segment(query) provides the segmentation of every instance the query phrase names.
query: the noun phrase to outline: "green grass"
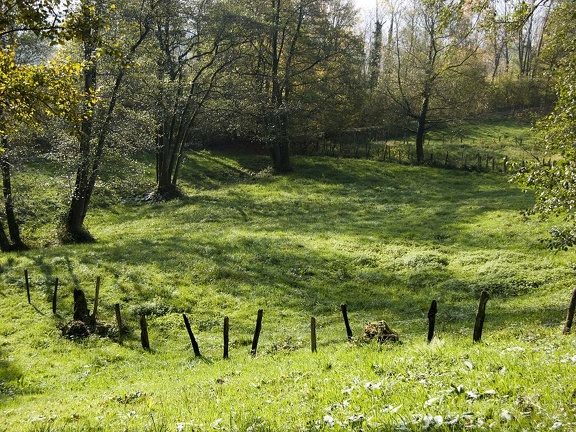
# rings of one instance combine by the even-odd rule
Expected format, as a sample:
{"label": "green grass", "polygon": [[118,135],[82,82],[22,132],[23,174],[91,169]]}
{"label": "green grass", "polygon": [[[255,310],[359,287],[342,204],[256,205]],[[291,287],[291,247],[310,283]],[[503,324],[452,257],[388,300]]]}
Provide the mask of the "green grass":
{"label": "green grass", "polygon": [[[427,132],[424,147],[424,162],[431,166],[456,168],[460,169],[465,168],[474,170],[504,172],[504,159],[511,165],[544,158],[545,152],[533,128],[535,117],[526,113],[520,113],[516,116],[480,118],[448,126],[433,128]],[[377,139],[366,142],[367,138],[336,146],[333,152],[348,157],[364,157],[412,164],[415,160],[415,136],[407,132],[405,138],[382,141]]]}
{"label": "green grass", "polygon": [[[236,430],[243,431],[342,430],[464,430],[472,427],[502,430],[574,428],[576,424],[573,375],[576,365],[573,337],[560,334],[574,278],[574,253],[553,254],[540,242],[549,228],[521,215],[533,200],[500,175],[402,166],[373,161],[294,157],[294,173],[273,177],[267,169],[268,159],[198,152],[189,155],[180,181],[185,198],[167,203],[148,204],[122,195],[129,180],[104,180],[86,222],[97,244],[43,247],[55,238],[52,209],[63,209],[64,178],[38,166],[19,172],[14,182],[27,192],[23,235],[37,247],[25,253],[0,255],[0,431],[146,430],[151,431]],[[72,319],[72,289],[83,288],[92,303],[96,275],[101,277],[100,319],[114,323],[114,303],[120,303],[129,332],[122,346],[113,339],[93,337],[80,342],[62,338],[56,326]],[[402,344],[348,343],[339,307],[346,302],[356,340],[365,322],[384,319],[399,333]],[[472,344],[472,331],[479,294],[485,289],[491,293],[482,343]],[[129,168],[139,176],[129,187],[140,195],[151,186],[149,166],[133,161]],[[427,312],[432,299],[438,300],[437,337],[431,345],[426,342]],[[257,357],[249,355],[257,312],[264,308],[264,320]],[[204,357],[195,359],[181,315],[189,316]],[[151,352],[140,347],[138,318],[143,312],[148,316]],[[222,324],[225,316],[230,317],[231,359],[222,361]],[[318,353],[309,352],[310,316],[318,318]],[[52,290],[56,277],[60,283],[58,314],[51,311]],[[23,273],[30,271],[32,305],[27,305]],[[49,182],[54,186],[41,191],[32,186]]]}

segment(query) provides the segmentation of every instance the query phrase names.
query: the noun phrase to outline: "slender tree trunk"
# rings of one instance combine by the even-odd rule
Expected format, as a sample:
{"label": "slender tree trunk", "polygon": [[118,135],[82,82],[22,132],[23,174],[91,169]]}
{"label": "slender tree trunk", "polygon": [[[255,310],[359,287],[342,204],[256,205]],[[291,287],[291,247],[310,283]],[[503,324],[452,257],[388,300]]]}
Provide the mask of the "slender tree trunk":
{"label": "slender tree trunk", "polygon": [[416,154],[417,164],[422,164],[424,161],[424,143],[425,137],[427,116],[429,104],[429,96],[430,95],[426,94],[423,99],[419,115],[417,117],[417,121],[416,146]]}
{"label": "slender tree trunk", "polygon": [[0,163],[2,172],[3,186],[3,191],[5,203],[5,209],[7,222],[10,238],[12,244],[11,249],[14,250],[24,250],[28,249],[21,239],[19,227],[18,223],[16,219],[14,209],[12,197],[11,180],[10,164],[6,156],[2,154]]}
{"label": "slender tree trunk", "polygon": [[3,227],[1,228],[0,237],[0,247],[3,251],[6,246],[11,250],[24,250],[28,249],[21,239],[19,227],[15,215],[12,196],[10,163],[6,154],[7,142],[7,137],[2,137],[2,147],[4,148],[4,152],[0,153],[0,165],[2,173],[3,188],[3,192],[5,203],[5,210],[10,239],[7,238]]}

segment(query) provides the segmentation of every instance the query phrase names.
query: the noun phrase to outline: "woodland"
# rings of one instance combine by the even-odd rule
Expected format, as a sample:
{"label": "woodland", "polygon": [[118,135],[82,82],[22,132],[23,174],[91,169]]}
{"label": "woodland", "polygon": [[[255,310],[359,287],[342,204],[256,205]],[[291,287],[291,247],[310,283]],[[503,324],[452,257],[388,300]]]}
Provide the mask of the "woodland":
{"label": "woodland", "polygon": [[[571,89],[574,22],[571,1],[491,1],[435,0],[378,3],[364,15],[347,0],[272,0],[268,1],[184,0],[101,1],[3,0],[0,5],[0,132],[3,137],[2,166],[6,216],[0,232],[2,250],[24,249],[28,245],[20,236],[10,172],[36,159],[54,160],[68,171],[70,186],[62,191],[66,205],[55,218],[61,242],[82,242],[94,240],[84,223],[105,159],[119,160],[154,154],[156,183],[147,198],[153,201],[179,197],[178,179],[188,151],[212,149],[270,155],[271,168],[278,174],[292,171],[291,155],[312,154],[351,138],[360,142],[411,142],[413,164],[424,165],[427,134],[439,130],[456,137],[460,126],[476,118],[519,117],[542,130],[541,145],[524,165],[519,180],[528,186],[550,191],[564,170],[550,161],[563,160],[568,147],[550,136],[565,138],[573,136],[559,129],[559,118],[571,108]],[[542,212],[563,210],[568,197],[556,199],[557,190],[537,210]],[[570,230],[558,234],[563,245],[570,244]],[[563,125],[573,129],[572,119]]]}

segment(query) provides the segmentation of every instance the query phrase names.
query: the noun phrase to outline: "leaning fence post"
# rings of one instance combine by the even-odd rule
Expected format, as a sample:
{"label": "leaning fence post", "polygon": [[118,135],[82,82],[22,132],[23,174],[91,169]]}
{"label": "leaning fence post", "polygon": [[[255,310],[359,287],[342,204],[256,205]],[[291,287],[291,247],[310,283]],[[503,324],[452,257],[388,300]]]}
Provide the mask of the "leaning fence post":
{"label": "leaning fence post", "polygon": [[317,351],[317,347],[316,330],[316,321],[315,317],[311,317],[311,350],[313,353]]}
{"label": "leaning fence post", "polygon": [[351,330],[348,318],[347,311],[347,305],[344,303],[341,304],[341,309],[346,328],[347,335],[348,339],[348,341],[352,341],[353,337],[352,330]]}
{"label": "leaning fence post", "polygon": [[57,277],[55,280],[55,284],[52,301],[52,306],[53,314],[56,314],[57,306],[57,297],[58,285],[59,281]]}
{"label": "leaning fence post", "polygon": [[488,292],[482,291],[480,299],[474,328],[473,341],[478,343],[481,339],[483,327],[485,316],[485,310],[486,304],[489,298]]}
{"label": "leaning fence post", "polygon": [[566,334],[570,333],[571,328],[576,308],[576,287],[573,291],[571,299],[569,305],[565,325],[563,330],[563,334]]}
{"label": "leaning fence post", "polygon": [[184,314],[183,313],[183,317],[186,328],[189,335],[194,352],[196,357],[201,357],[201,353],[200,352],[199,347],[193,333],[188,319],[186,315]]}
{"label": "leaning fence post", "polygon": [[261,329],[263,313],[263,309],[259,309],[261,310],[258,310],[257,321],[251,350],[251,354],[254,356],[256,355],[258,342]]}
{"label": "leaning fence post", "polygon": [[431,342],[434,336],[435,322],[435,318],[437,311],[437,301],[433,300],[431,304],[431,306],[428,313],[429,326],[428,331],[428,342]]}
{"label": "leaning fence post", "polygon": [[140,319],[141,335],[141,341],[142,347],[146,350],[150,350],[150,346],[149,341],[147,323],[146,317],[145,315],[141,315]]}
{"label": "leaning fence post", "polygon": [[123,326],[121,317],[120,306],[117,302],[114,307],[115,307],[115,312],[118,330],[118,341],[121,346],[123,341],[122,336],[122,330]]}
{"label": "leaning fence post", "polygon": [[29,304],[31,304],[30,290],[29,281],[28,271],[26,268],[24,271],[25,280],[25,284],[27,293],[27,299]]}

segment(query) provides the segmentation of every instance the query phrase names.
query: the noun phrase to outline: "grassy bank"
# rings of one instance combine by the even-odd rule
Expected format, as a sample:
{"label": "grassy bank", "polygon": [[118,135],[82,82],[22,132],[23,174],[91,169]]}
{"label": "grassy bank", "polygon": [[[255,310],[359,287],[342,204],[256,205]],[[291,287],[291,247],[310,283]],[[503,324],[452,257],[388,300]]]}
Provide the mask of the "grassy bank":
{"label": "grassy bank", "polygon": [[[114,188],[99,196],[86,222],[98,242],[90,245],[49,247],[0,256],[0,409],[3,419],[0,430],[186,430],[371,430],[485,427],[500,429],[574,427],[574,387],[571,375],[576,365],[572,336],[561,336],[565,309],[573,284],[573,253],[553,254],[540,241],[548,227],[523,218],[521,211],[531,205],[531,196],[515,188],[503,175],[402,166],[372,161],[295,157],[293,174],[273,177],[266,169],[268,160],[200,152],[189,155],[181,183],[185,198],[167,203],[147,204],[133,200],[116,201]],[[72,319],[72,289],[82,288],[92,302],[96,275],[101,277],[100,319],[114,323],[114,303],[120,303],[129,332],[122,346],[115,339],[92,337],[79,342],[62,338],[56,325]],[[401,344],[348,343],[338,305],[347,303],[354,334],[357,340],[366,321],[385,319],[400,335]],[[477,300],[483,289],[491,293],[482,343],[471,343]],[[437,337],[431,345],[426,343],[427,313],[432,298],[438,300]],[[264,308],[264,321],[257,357],[249,355],[257,312]],[[187,313],[204,357],[195,359],[181,318]],[[222,323],[225,315],[230,318],[231,359],[222,361]],[[148,316],[151,352],[140,347],[138,321],[140,313]],[[25,231],[40,245],[51,235],[43,223],[25,225]],[[309,352],[310,316],[317,317],[318,353]],[[55,278],[59,278],[58,314],[52,315],[51,302]],[[30,273],[32,304],[27,304],[23,275],[26,268]],[[146,171],[134,188],[146,190]],[[60,204],[47,193],[44,203]]]}

